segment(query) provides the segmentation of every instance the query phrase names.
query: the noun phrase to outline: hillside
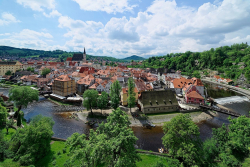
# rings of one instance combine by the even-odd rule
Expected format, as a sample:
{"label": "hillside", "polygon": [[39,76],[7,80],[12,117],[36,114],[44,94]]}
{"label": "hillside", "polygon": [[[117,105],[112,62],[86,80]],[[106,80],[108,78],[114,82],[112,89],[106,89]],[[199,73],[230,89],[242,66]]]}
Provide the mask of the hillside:
{"label": "hillside", "polygon": [[[80,53],[78,52],[69,52],[60,50],[50,51],[38,50],[23,48],[18,48],[7,46],[0,46],[0,57],[5,56],[14,56],[27,58],[30,57],[35,57],[46,58],[51,57],[58,58],[62,61],[65,61],[67,57],[72,57],[74,53]],[[103,56],[98,56],[88,55],[87,53],[87,60],[94,60],[109,61],[122,62],[125,60],[118,59],[113,57]]]}
{"label": "hillside", "polygon": [[131,60],[137,61],[144,60],[146,59],[144,58],[139,56],[133,55],[134,56],[127,57],[123,59],[120,60],[132,61]]}

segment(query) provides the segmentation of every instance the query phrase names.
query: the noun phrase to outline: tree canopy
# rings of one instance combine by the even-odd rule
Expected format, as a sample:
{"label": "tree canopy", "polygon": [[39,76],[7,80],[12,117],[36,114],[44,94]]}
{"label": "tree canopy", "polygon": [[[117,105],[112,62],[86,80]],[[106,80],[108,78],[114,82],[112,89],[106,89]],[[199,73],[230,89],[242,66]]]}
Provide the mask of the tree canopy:
{"label": "tree canopy", "polygon": [[97,105],[98,91],[94,90],[86,90],[83,94],[83,100],[84,98],[83,102],[83,106],[87,108],[88,111],[90,109],[92,114],[93,114],[92,109],[92,107],[95,107]]}
{"label": "tree canopy", "polygon": [[45,76],[51,72],[52,71],[48,68],[44,68],[42,71],[41,75]]}
{"label": "tree canopy", "polygon": [[136,99],[135,95],[136,95],[135,91],[133,90],[135,89],[134,82],[133,78],[129,78],[128,83],[128,99],[127,97],[128,106],[130,109],[130,114],[131,112],[131,107],[134,107]]}
{"label": "tree canopy", "polygon": [[17,129],[16,133],[13,135],[10,141],[10,148],[15,154],[14,160],[19,161],[21,165],[29,165],[33,164],[38,160],[42,158],[48,154],[50,150],[50,144],[51,138],[54,134],[52,129],[54,124],[54,122],[51,118],[38,115],[33,118],[30,123],[29,126],[25,126],[25,127],[21,129],[21,128]]}
{"label": "tree canopy", "polygon": [[18,109],[15,114],[15,117],[17,117],[22,107],[27,107],[29,103],[34,101],[38,101],[39,97],[38,91],[36,90],[34,90],[28,87],[24,87],[25,86],[21,87],[14,87],[9,90],[9,101],[14,101],[14,102],[18,108]]}
{"label": "tree canopy", "polygon": [[6,75],[12,75],[12,71],[8,70],[5,74]]}
{"label": "tree canopy", "polygon": [[97,100],[97,105],[101,110],[102,112],[102,109],[106,108],[108,103],[108,94],[104,91],[100,94],[102,95],[98,97]]}
{"label": "tree canopy", "polygon": [[200,156],[202,152],[202,148],[201,141],[199,137],[200,134],[198,126],[193,122],[192,122],[191,118],[189,114],[179,114],[179,115],[171,119],[171,121],[165,123],[163,127],[164,134],[165,134],[162,139],[163,143],[163,144],[168,150],[170,155],[174,158],[178,158],[182,159],[185,164],[190,166],[194,165],[198,165],[201,164],[201,160]]}
{"label": "tree canopy", "polygon": [[114,109],[118,108],[120,101],[120,97],[121,87],[118,80],[117,80],[115,81],[111,84],[110,92],[111,104],[111,105]]}
{"label": "tree canopy", "polygon": [[130,167],[136,166],[136,161],[140,160],[140,158],[136,152],[134,145],[137,139],[134,135],[132,130],[129,127],[130,121],[129,123],[128,117],[125,112],[120,110],[122,109],[118,108],[109,115],[107,119],[107,123],[100,124],[96,131],[91,130],[88,139],[90,140],[86,140],[86,135],[82,135],[75,133],[67,139],[67,144],[70,148],[71,157],[69,161],[67,162],[68,166],[94,166],[101,165],[110,166],[121,167],[132,166]]}
{"label": "tree canopy", "polygon": [[4,125],[6,122],[7,116],[8,114],[6,108],[0,105],[0,127]]}

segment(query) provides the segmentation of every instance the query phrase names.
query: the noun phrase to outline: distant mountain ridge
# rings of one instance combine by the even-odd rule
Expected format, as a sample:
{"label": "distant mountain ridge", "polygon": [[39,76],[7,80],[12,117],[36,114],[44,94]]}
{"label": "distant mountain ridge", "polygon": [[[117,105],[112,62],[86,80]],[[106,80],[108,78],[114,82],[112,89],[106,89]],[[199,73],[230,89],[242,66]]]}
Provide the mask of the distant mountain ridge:
{"label": "distant mountain ridge", "polygon": [[[80,53],[78,52],[69,52],[61,50],[48,51],[31,49],[25,48],[19,48],[7,46],[0,46],[0,57],[3,55],[7,54],[12,56],[29,57],[27,56],[33,57],[34,55],[38,57],[55,57],[57,58],[61,56],[59,55],[64,55],[60,57],[62,57],[66,60],[67,57],[72,57],[74,53]],[[109,56],[98,56],[88,55],[87,53],[87,58],[88,60],[93,59],[99,59],[107,61],[108,60],[110,61],[125,62],[133,60],[136,61],[145,60],[145,58],[138,56],[135,55],[128,57],[122,59]]]}
{"label": "distant mountain ridge", "polygon": [[127,57],[123,59],[120,60],[124,60],[129,61],[134,60],[136,61],[145,60],[145,58],[139,56],[133,55],[134,56]]}

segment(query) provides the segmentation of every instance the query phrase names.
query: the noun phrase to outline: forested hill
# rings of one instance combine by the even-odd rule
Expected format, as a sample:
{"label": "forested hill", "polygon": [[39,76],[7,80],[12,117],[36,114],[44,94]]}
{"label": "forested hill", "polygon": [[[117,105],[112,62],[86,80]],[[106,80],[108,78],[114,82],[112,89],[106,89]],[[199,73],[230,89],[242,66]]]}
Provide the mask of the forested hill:
{"label": "forested hill", "polygon": [[145,58],[139,56],[133,55],[134,56],[127,57],[121,60],[131,61],[132,60],[136,61],[145,60]]}
{"label": "forested hill", "polygon": [[219,72],[222,76],[227,78],[236,79],[243,73],[247,79],[250,80],[250,48],[246,42],[241,44],[235,44],[231,46],[225,46],[217,48],[212,48],[209,50],[201,52],[192,52],[188,51],[184,53],[177,53],[173,54],[173,53],[162,56],[156,57],[152,57],[146,60],[140,65],[134,67],[142,67],[160,68],[164,67],[169,69],[182,70],[183,74],[192,75],[193,72],[201,71],[206,74],[207,69],[215,70]]}
{"label": "forested hill", "polygon": [[[78,52],[68,52],[60,50],[49,51],[39,50],[28,49],[22,48],[18,48],[6,46],[0,46],[0,56],[9,56],[28,57],[43,57],[41,58],[50,57],[58,58],[62,61],[65,61],[67,57],[72,57],[74,53],[80,53]],[[124,61],[113,57],[103,56],[96,56],[88,55],[87,53],[87,59],[90,60],[95,59],[99,60],[112,61]]]}

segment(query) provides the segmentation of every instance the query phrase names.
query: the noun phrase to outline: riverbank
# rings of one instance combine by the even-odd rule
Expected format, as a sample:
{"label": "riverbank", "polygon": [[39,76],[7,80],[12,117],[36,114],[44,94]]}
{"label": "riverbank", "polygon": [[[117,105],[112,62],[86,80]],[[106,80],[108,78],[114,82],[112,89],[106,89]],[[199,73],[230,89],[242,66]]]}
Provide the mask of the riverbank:
{"label": "riverbank", "polygon": [[[135,117],[133,117],[129,114],[128,113],[129,120],[131,123],[130,127],[131,126],[136,127],[140,127],[148,122],[152,122],[151,123],[156,125],[157,126],[163,126],[165,122],[168,122],[173,118],[179,114],[181,114],[176,112],[177,113],[170,113],[155,115],[149,115],[147,119],[139,119]],[[217,115],[217,113],[212,111],[201,112],[201,111],[199,112],[191,112],[189,113],[193,121],[193,122],[197,123],[211,119]],[[79,119],[85,122],[90,121],[104,122],[107,120],[103,118],[89,118],[88,115],[88,111],[84,112],[79,112],[75,114],[77,114]],[[105,113],[107,113],[106,111]]]}

